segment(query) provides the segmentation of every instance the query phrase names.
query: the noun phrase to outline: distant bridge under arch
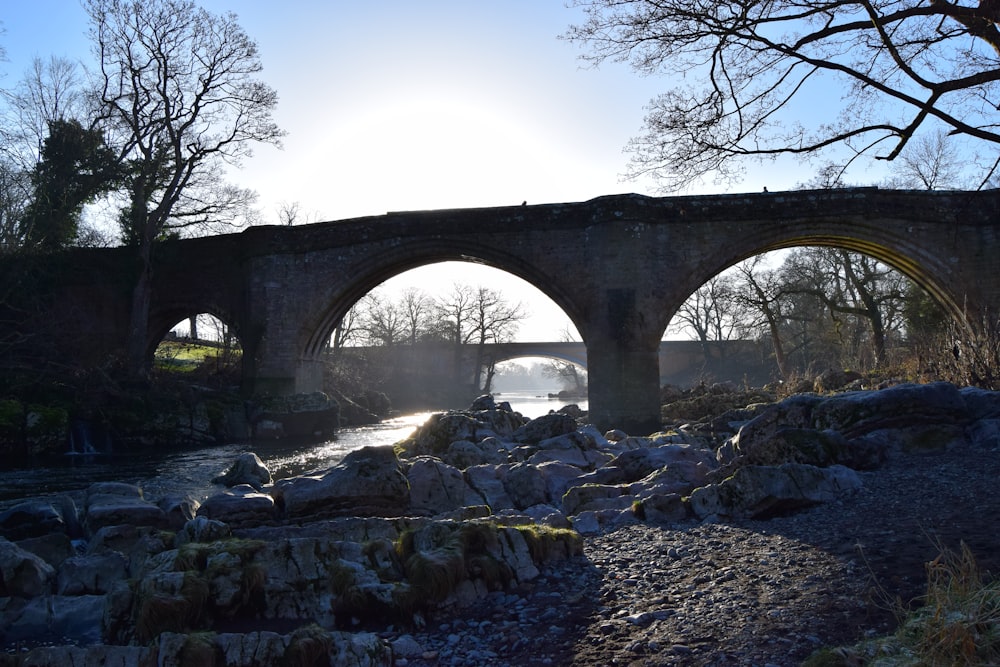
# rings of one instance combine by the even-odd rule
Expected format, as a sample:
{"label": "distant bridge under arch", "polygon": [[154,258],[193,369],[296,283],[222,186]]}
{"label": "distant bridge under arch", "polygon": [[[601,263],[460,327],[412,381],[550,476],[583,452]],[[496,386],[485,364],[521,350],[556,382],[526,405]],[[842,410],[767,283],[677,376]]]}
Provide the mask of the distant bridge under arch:
{"label": "distant bridge under arch", "polygon": [[[156,247],[148,347],[150,351],[178,319],[208,311],[231,324],[244,346],[244,379],[247,392],[287,393],[316,390],[322,387],[322,357],[334,327],[357,300],[386,279],[422,265],[449,260],[475,261],[512,273],[538,288],[562,308],[578,329],[587,351],[590,417],[597,425],[639,432],[659,427],[659,341],[673,314],[700,285],[724,269],[755,254],[792,246],[829,245],[865,253],[899,270],[923,288],[955,318],[974,326],[985,313],[1000,314],[1000,192],[917,192],[862,188],[813,191],[681,197],[607,196],[580,203],[406,212],[292,227],[260,226],[235,234],[165,242]],[[76,249],[47,259],[47,297],[30,305],[30,314],[13,324],[0,316],[0,340],[33,326],[35,331],[73,331],[74,336],[33,336],[20,341],[19,353],[38,356],[61,353],[98,366],[123,347],[128,333],[133,258],[127,249]]]}
{"label": "distant bridge under arch", "polygon": [[586,345],[581,342],[509,342],[511,343],[488,344],[483,346],[483,352],[486,357],[497,363],[509,360],[528,357],[546,357],[573,363],[585,368],[587,364],[587,352]]}
{"label": "distant bridge under arch", "polygon": [[[587,369],[587,350],[583,342],[514,342],[477,345],[465,344],[458,355],[463,365],[463,371],[457,374],[462,377],[470,377],[476,374],[475,364],[499,363],[526,358],[544,358],[569,362]],[[700,342],[695,340],[670,340],[659,343],[659,382],[667,384],[691,384],[706,370],[706,351]],[[405,344],[394,346],[390,359],[406,367],[415,367],[418,359],[424,367],[440,368],[452,365],[456,357],[454,345],[440,342],[430,343],[419,343],[414,347]],[[761,347],[750,341],[712,341],[708,352],[714,367],[711,374],[714,379],[727,379],[740,380],[743,376],[739,368],[724,378],[719,377],[718,366],[724,352],[726,358],[737,362],[742,369],[746,367],[748,357],[759,356]],[[369,347],[345,347],[346,351],[364,356],[387,348]]]}

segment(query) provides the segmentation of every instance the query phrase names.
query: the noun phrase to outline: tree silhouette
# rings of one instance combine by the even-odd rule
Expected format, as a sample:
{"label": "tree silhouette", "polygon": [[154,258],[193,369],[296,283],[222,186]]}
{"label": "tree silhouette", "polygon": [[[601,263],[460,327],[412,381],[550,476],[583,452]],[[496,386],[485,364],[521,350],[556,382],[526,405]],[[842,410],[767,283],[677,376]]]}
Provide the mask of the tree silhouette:
{"label": "tree silhouette", "polygon": [[995,2],[955,3],[944,1],[892,0],[886,2],[826,0],[727,3],[672,0],[579,0],[573,4],[584,9],[586,21],[570,28],[565,37],[590,48],[584,58],[595,64],[608,60],[626,62],[643,74],[669,76],[675,87],[651,101],[643,134],[631,141],[633,175],[650,174],[660,179],[665,190],[681,189],[710,174],[725,180],[739,180],[747,157],[766,158],[834,151],[847,162],[866,154],[882,160],[895,160],[915,137],[943,130],[951,141],[985,148],[980,181],[985,184],[997,169],[1000,113],[1000,15]]}

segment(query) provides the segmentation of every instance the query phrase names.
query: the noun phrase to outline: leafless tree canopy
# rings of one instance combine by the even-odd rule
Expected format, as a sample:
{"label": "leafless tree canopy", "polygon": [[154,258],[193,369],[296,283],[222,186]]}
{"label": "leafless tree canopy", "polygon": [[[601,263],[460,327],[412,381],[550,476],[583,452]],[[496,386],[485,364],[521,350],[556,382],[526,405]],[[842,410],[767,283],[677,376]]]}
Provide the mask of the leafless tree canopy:
{"label": "leafless tree canopy", "polygon": [[250,195],[239,188],[219,185],[223,163],[237,164],[250,153],[255,143],[279,144],[283,133],[272,119],[278,93],[255,77],[263,70],[256,44],[240,27],[234,14],[211,14],[188,0],[87,0],[85,5],[91,20],[91,33],[99,69],[99,103],[110,144],[118,148],[123,163],[132,164],[128,198],[132,217],[124,221],[126,240],[140,245],[156,239],[164,230],[224,221]]}
{"label": "leafless tree canopy", "polygon": [[676,86],[651,102],[644,133],[631,142],[633,175],[653,174],[667,191],[682,188],[711,173],[722,179],[738,179],[744,166],[739,158],[810,154],[832,148],[848,162],[861,154],[892,161],[920,133],[943,128],[954,141],[974,140],[983,148],[981,182],[985,183],[996,169],[1000,94],[996,84],[1000,78],[1000,9],[993,0],[738,0],[727,2],[668,0],[577,0],[574,4],[584,9],[586,21],[570,28],[565,37],[589,48],[585,59],[597,65],[606,60],[626,62],[643,74],[668,76]]}

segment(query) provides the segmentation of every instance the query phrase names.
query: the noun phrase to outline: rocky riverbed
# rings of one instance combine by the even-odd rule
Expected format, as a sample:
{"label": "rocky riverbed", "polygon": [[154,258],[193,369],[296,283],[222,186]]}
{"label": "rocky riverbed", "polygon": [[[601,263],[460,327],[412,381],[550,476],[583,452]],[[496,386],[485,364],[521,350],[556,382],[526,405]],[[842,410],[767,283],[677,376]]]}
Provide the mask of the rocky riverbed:
{"label": "rocky riverbed", "polygon": [[463,615],[442,618],[428,633],[385,632],[390,641],[402,636],[408,665],[713,665],[796,666],[821,646],[850,646],[862,639],[885,635],[895,628],[898,613],[919,604],[926,582],[925,564],[938,556],[942,547],[957,550],[962,540],[969,545],[983,570],[1000,572],[1000,497],[994,490],[1000,475],[1000,447],[987,445],[900,457],[875,472],[864,473],[864,486],[852,496],[783,517],[732,522],[659,525],[637,522],[584,538],[583,555],[547,568],[526,589],[488,600]]}
{"label": "rocky riverbed", "polygon": [[993,491],[1000,469],[1000,394],[937,384],[822,396],[800,395],[774,405],[757,405],[646,437],[598,433],[568,413],[529,421],[485,399],[467,411],[438,415],[397,448],[365,448],[321,475],[274,481],[249,458],[226,480],[235,486],[195,508],[182,499],[148,499],[126,486],[97,485],[75,506],[71,500],[35,502],[0,514],[0,633],[10,665],[143,664],[263,665],[276,664],[441,665],[796,665],[821,645],[845,645],[887,630],[924,589],[924,565],[943,548],[966,542],[985,568],[996,570],[1000,544],[994,522],[1000,499]]}

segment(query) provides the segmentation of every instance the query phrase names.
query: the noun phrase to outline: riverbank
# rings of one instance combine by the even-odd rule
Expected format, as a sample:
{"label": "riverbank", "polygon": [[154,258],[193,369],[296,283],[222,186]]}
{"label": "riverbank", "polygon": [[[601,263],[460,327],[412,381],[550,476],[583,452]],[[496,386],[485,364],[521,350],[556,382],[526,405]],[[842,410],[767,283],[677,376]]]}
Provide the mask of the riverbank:
{"label": "riverbank", "polygon": [[[246,477],[247,485],[208,499],[188,521],[179,502],[153,504],[125,484],[89,487],[79,513],[65,503],[24,508],[54,526],[49,535],[37,534],[40,521],[4,516],[4,529],[20,531],[16,544],[1,541],[4,575],[3,630],[8,640],[37,637],[41,627],[60,627],[77,644],[100,641],[100,647],[54,649],[23,664],[63,664],[71,653],[140,664],[144,659],[172,665],[195,648],[209,656],[203,664],[270,665],[306,641],[319,642],[320,650],[359,665],[482,665],[563,664],[792,665],[821,645],[850,643],[892,628],[891,600],[910,603],[923,589],[923,563],[963,539],[989,570],[1000,547],[992,525],[999,501],[989,496],[999,472],[1000,394],[937,383],[832,395],[798,395],[772,405],[755,405],[646,437],[598,433],[565,411],[529,421],[484,398],[465,411],[436,415],[396,446],[358,449],[328,471],[272,483],[268,474]],[[85,554],[58,556],[53,545],[75,533],[85,536]]]}

